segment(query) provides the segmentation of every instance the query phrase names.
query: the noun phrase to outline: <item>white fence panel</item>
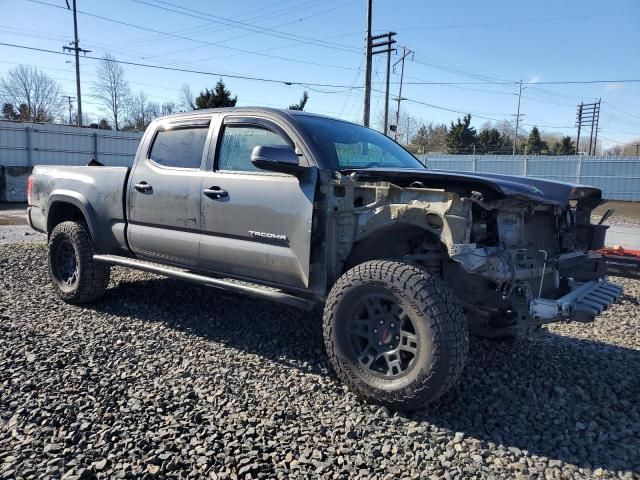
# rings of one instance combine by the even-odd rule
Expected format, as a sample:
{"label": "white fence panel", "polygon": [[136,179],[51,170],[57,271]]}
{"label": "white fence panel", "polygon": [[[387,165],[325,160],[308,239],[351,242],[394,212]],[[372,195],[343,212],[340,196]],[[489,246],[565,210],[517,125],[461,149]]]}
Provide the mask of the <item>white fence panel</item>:
{"label": "white fence panel", "polygon": [[526,176],[550,180],[590,185],[602,189],[605,199],[640,201],[640,157],[598,157],[574,156],[474,155],[435,155],[423,155],[422,158],[430,169],[455,170],[483,173],[490,173]]}
{"label": "white fence panel", "polygon": [[104,164],[111,166],[131,166],[142,132],[124,132],[83,128],[62,125],[25,123],[0,121],[0,166],[29,167],[40,164],[75,165],[85,165],[92,157]]}
{"label": "white fence panel", "polygon": [[[422,156],[430,169],[436,169],[529,176],[544,179],[591,185],[602,189],[607,199],[640,201],[640,157],[617,157],[493,155],[451,155],[435,154]],[[59,125],[39,124],[0,121],[0,167],[23,167],[26,171],[36,164],[84,165],[93,157],[108,166],[128,166],[132,164],[142,133],[138,132],[120,132]]]}

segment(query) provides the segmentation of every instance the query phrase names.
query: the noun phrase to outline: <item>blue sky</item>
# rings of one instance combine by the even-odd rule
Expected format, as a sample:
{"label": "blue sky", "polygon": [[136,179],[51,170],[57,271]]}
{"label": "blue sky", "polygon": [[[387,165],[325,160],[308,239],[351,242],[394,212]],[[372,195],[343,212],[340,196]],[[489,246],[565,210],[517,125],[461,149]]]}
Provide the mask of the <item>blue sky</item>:
{"label": "blue sky", "polygon": [[[403,110],[424,121],[449,122],[461,115],[455,111],[471,113],[477,128],[490,119],[512,119],[517,106],[516,84],[490,85],[486,81],[531,82],[640,79],[640,3],[636,0],[594,0],[518,2],[502,0],[445,2],[374,0],[373,34],[394,30],[398,43],[416,52],[406,63]],[[361,122],[363,89],[355,89],[363,84],[365,0],[218,0],[214,1],[144,0],[78,0],[78,10],[94,15],[78,14],[81,46],[99,57],[109,52],[120,60],[219,73],[342,86],[338,88],[265,83],[229,78],[224,81],[239,99],[238,105],[286,106],[297,101],[305,87],[311,96],[306,110]],[[602,97],[601,134],[605,147],[640,138],[640,83],[620,83],[552,85],[528,85],[523,92],[521,111],[525,128],[538,124],[542,130],[575,135],[575,105]],[[0,0],[0,42],[60,51],[72,37],[72,18],[61,0],[41,0],[53,7],[27,0]],[[218,76],[123,66],[133,91],[144,90],[152,101],[178,100],[182,83],[188,83],[195,92],[216,83]],[[61,83],[66,93],[75,95],[74,67],[65,56],[0,46],[0,72],[4,73],[19,63],[35,64]],[[95,118],[101,113],[90,93],[91,82],[95,81],[96,60],[82,60],[83,109]],[[374,89],[384,91],[385,59],[381,55],[374,59]],[[372,98],[372,124],[380,116],[384,103],[383,95],[375,91]],[[399,68],[392,76],[392,95],[397,95]],[[418,82],[472,82],[454,85],[425,85]],[[164,33],[149,32],[136,26]],[[105,19],[132,24],[128,26]],[[192,10],[176,8],[177,4]]]}

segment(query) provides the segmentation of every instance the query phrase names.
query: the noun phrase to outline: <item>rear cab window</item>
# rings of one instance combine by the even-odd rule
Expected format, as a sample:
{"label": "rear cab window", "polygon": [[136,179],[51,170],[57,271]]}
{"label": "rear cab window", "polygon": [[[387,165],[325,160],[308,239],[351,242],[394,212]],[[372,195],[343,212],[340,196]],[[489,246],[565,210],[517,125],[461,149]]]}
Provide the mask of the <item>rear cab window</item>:
{"label": "rear cab window", "polygon": [[164,167],[175,168],[196,169],[200,168],[209,127],[206,125],[199,125],[195,126],[179,126],[169,129],[162,129],[158,130],[153,141],[148,157],[152,162]]}

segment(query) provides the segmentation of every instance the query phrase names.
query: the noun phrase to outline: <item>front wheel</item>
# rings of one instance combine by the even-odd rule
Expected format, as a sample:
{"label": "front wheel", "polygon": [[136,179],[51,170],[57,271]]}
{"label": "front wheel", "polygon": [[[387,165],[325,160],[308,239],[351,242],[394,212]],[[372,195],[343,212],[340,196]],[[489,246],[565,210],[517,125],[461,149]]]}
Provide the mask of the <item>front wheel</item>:
{"label": "front wheel", "polygon": [[103,296],[108,286],[110,277],[110,265],[93,261],[95,247],[88,228],[83,223],[67,221],[54,226],[49,239],[49,272],[57,294],[64,302],[75,304],[88,303]]}
{"label": "front wheel", "polygon": [[323,320],[325,344],[331,364],[343,382],[365,399],[403,410],[417,409],[441,397],[457,380],[464,367],[468,352],[468,328],[464,313],[446,286],[438,279],[417,265],[395,261],[375,260],[358,265],[345,273],[334,285],[326,301]]}

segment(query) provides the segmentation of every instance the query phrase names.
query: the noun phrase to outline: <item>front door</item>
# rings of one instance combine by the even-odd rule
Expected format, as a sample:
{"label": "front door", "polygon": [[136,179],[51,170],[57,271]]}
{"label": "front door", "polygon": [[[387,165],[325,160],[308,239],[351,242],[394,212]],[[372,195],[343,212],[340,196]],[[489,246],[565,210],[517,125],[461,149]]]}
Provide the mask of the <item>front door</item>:
{"label": "front door", "polygon": [[161,124],[141,148],[139,158],[130,176],[128,192],[128,238],[131,249],[139,256],[158,259],[171,263],[196,266],[198,261],[198,248],[200,235],[201,169],[209,130],[210,118],[201,118]]}
{"label": "front door", "polygon": [[[316,173],[316,169],[310,168],[300,176],[259,170],[249,161],[254,146],[286,144],[296,146],[293,138],[274,122],[266,119],[246,118],[229,114],[219,121],[215,148],[215,161],[212,169],[203,174],[201,205],[202,216],[200,254],[201,267],[245,278],[262,280],[276,284],[302,288],[308,287],[312,218]],[[300,154],[302,164],[307,161]]]}

